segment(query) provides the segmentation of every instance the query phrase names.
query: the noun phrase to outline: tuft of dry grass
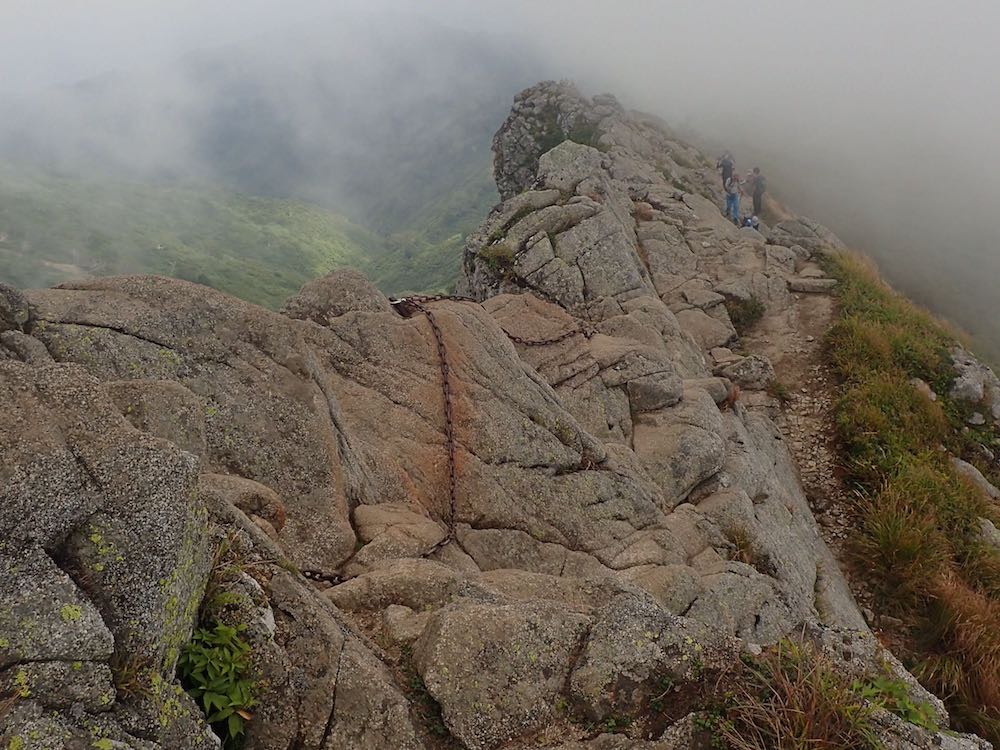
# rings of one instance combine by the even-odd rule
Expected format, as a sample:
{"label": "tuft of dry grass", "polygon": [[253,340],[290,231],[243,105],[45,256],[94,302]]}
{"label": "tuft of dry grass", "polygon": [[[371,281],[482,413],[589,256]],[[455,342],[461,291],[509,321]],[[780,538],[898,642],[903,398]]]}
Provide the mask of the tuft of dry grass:
{"label": "tuft of dry grass", "polygon": [[736,683],[730,705],[725,712],[725,720],[718,724],[717,735],[732,750],[844,750],[876,750],[882,747],[871,720],[880,707],[861,697],[836,669],[810,646],[784,641],[748,666],[742,679]]}
{"label": "tuft of dry grass", "polygon": [[790,403],[792,400],[792,395],[791,388],[783,382],[777,379],[773,379],[767,384],[766,391],[769,395],[776,399],[783,405]]}
{"label": "tuft of dry grass", "polygon": [[770,575],[774,573],[774,567],[768,555],[760,549],[750,530],[741,524],[734,524],[724,529],[724,534],[732,547],[732,555],[730,559],[749,565],[765,575]]}
{"label": "tuft of dry grass", "polygon": [[929,653],[916,671],[921,680],[949,701],[956,716],[964,726],[989,738],[1000,736],[1000,630],[996,627],[1000,619],[1000,603],[973,589],[954,574],[938,579],[921,635]]}
{"label": "tuft of dry grass", "polygon": [[755,324],[761,320],[766,311],[764,304],[754,296],[746,300],[730,298],[726,300],[724,304],[735,330],[741,335],[752,329]]}

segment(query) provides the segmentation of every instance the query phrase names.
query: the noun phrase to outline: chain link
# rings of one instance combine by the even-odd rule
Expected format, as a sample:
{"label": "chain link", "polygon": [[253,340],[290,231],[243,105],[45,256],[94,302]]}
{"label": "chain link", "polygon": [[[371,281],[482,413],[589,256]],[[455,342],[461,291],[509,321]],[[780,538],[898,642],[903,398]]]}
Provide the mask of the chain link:
{"label": "chain link", "polygon": [[558,343],[578,335],[582,335],[588,340],[597,332],[589,326],[578,324],[577,328],[569,330],[552,338],[541,340],[529,340],[515,335],[506,330],[501,325],[501,329],[510,340],[517,344],[528,346],[543,346]]}
{"label": "chain link", "polygon": [[[404,317],[408,318],[418,313],[427,319],[435,339],[439,367],[444,408],[445,438],[448,466],[448,506],[445,521],[447,528],[446,536],[424,553],[422,557],[428,557],[455,540],[455,529],[457,513],[457,445],[454,422],[454,408],[451,372],[443,333],[433,313],[426,305],[440,301],[449,301],[481,304],[476,299],[455,295],[414,295],[407,297],[389,300],[391,306]],[[501,326],[501,330],[512,342],[526,346],[542,346],[558,343],[578,335],[589,339],[597,332],[591,327],[578,322],[577,327],[550,338],[542,340],[530,340],[510,333]],[[326,582],[336,586],[348,579],[338,574],[329,574],[314,570],[302,570],[302,575],[309,580]],[[541,290],[530,290],[536,294]],[[542,292],[541,296],[549,297]]]}
{"label": "chain link", "polygon": [[427,319],[435,339],[439,366],[444,407],[445,434],[448,468],[448,506],[446,518],[447,536],[424,554],[425,558],[454,540],[457,511],[457,445],[455,435],[453,393],[450,367],[443,333],[433,313],[426,305],[438,301],[450,301],[480,303],[470,298],[453,295],[417,295],[395,300],[390,300],[390,304],[406,317],[418,312]]}

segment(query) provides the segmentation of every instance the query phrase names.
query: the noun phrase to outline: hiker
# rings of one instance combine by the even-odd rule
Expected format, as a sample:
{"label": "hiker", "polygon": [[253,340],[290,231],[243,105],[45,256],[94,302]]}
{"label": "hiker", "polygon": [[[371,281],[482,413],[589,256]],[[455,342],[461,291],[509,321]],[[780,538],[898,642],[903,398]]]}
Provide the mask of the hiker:
{"label": "hiker", "polygon": [[724,187],[728,179],[734,174],[734,163],[730,153],[727,150],[717,162],[717,170],[721,170],[722,180]]}
{"label": "hiker", "polygon": [[727,218],[731,218],[736,225],[740,226],[740,210],[739,206],[741,189],[740,186],[740,177],[733,172],[726,181],[724,185],[726,197],[726,205],[725,214]]}
{"label": "hiker", "polygon": [[766,179],[761,173],[759,167],[753,167],[753,174],[752,195],[753,203],[753,214],[758,217],[762,211],[762,202],[763,196],[766,190]]}

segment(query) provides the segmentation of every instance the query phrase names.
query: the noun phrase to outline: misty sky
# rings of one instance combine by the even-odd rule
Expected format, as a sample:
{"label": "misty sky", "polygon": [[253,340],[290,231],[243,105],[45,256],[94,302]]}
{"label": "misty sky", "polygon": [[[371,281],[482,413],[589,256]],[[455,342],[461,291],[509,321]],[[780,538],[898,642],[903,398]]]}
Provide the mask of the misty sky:
{"label": "misty sky", "polygon": [[858,138],[875,129],[896,129],[933,136],[928,148],[940,149],[965,146],[969,136],[984,137],[994,130],[1000,61],[1000,4],[988,0],[948,2],[917,0],[759,0],[755,2],[639,0],[612,3],[581,0],[509,0],[503,3],[447,0],[88,0],[3,0],[0,6],[0,89],[31,91],[49,84],[70,82],[117,68],[126,70],[162,62],[191,50],[238,41],[281,27],[334,18],[346,9],[363,9],[379,14],[386,24],[415,13],[461,27],[516,33],[537,44],[551,65],[553,77],[569,76],[671,117],[715,130],[795,132],[804,145],[821,149],[838,137]]}
{"label": "misty sky", "polygon": [[[245,40],[286,26],[335,21],[346,8],[374,13],[378,23],[405,25],[412,14],[468,29],[514,34],[538,50],[552,78],[571,77],[586,91],[612,90],[627,104],[652,111],[716,144],[733,147],[739,167],[760,159],[775,191],[781,194],[780,176],[795,197],[791,205],[831,224],[836,231],[878,257],[894,279],[933,302],[937,293],[988,295],[1000,277],[1000,240],[995,206],[1000,194],[1000,129],[996,125],[1000,108],[1000,4],[993,0],[825,0],[685,1],[655,0],[508,0],[502,3],[448,0],[49,0],[0,0],[0,92],[32,91],[117,69],[131,70],[157,64],[193,50]],[[994,307],[984,307],[961,322],[988,314],[1000,319]]]}

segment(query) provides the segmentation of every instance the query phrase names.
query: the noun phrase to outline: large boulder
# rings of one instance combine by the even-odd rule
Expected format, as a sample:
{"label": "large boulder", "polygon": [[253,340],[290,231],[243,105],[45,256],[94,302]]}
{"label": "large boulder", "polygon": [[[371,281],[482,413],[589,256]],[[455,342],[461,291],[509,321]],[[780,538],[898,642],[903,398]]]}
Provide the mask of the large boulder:
{"label": "large boulder", "polygon": [[[209,573],[211,551],[207,545],[205,508],[196,490],[197,457],[136,430],[125,421],[97,380],[78,366],[0,363],[0,397],[7,417],[0,426],[0,497],[4,510],[0,518],[0,567],[4,572],[0,595],[0,661],[4,677],[21,683],[26,705],[6,719],[5,736],[26,738],[51,722],[57,737],[87,735],[88,714],[104,714],[115,704],[122,663],[136,665],[138,681],[148,681],[150,710],[160,711],[173,697],[175,664],[194,627]],[[216,743],[196,708],[177,706],[177,721],[157,725],[144,736],[193,748],[213,748]],[[125,718],[108,723],[107,734],[124,741],[136,728]],[[68,703],[81,708],[71,719],[55,713]],[[80,663],[80,670],[62,668],[67,663]]]}
{"label": "large boulder", "polygon": [[304,285],[298,294],[288,299],[282,309],[283,313],[292,318],[312,321],[324,326],[332,319],[348,313],[357,311],[384,312],[390,310],[388,301],[368,279],[358,272],[350,269],[335,272]]}
{"label": "large boulder", "polygon": [[571,669],[573,657],[590,623],[587,617],[544,605],[490,605],[471,603],[452,604],[437,612],[415,646],[414,655],[417,667],[429,692],[441,704],[443,717],[453,734],[468,748],[479,750],[498,747],[507,741],[551,722],[556,714],[556,705]]}
{"label": "large boulder", "polygon": [[846,246],[832,231],[817,222],[804,217],[797,217],[777,223],[769,232],[767,240],[770,244],[780,245],[791,248],[799,247],[804,248],[812,254],[833,250],[843,250]]}
{"label": "large boulder", "polygon": [[17,290],[0,282],[0,333],[8,331],[23,331],[33,319],[33,311],[24,296]]}

